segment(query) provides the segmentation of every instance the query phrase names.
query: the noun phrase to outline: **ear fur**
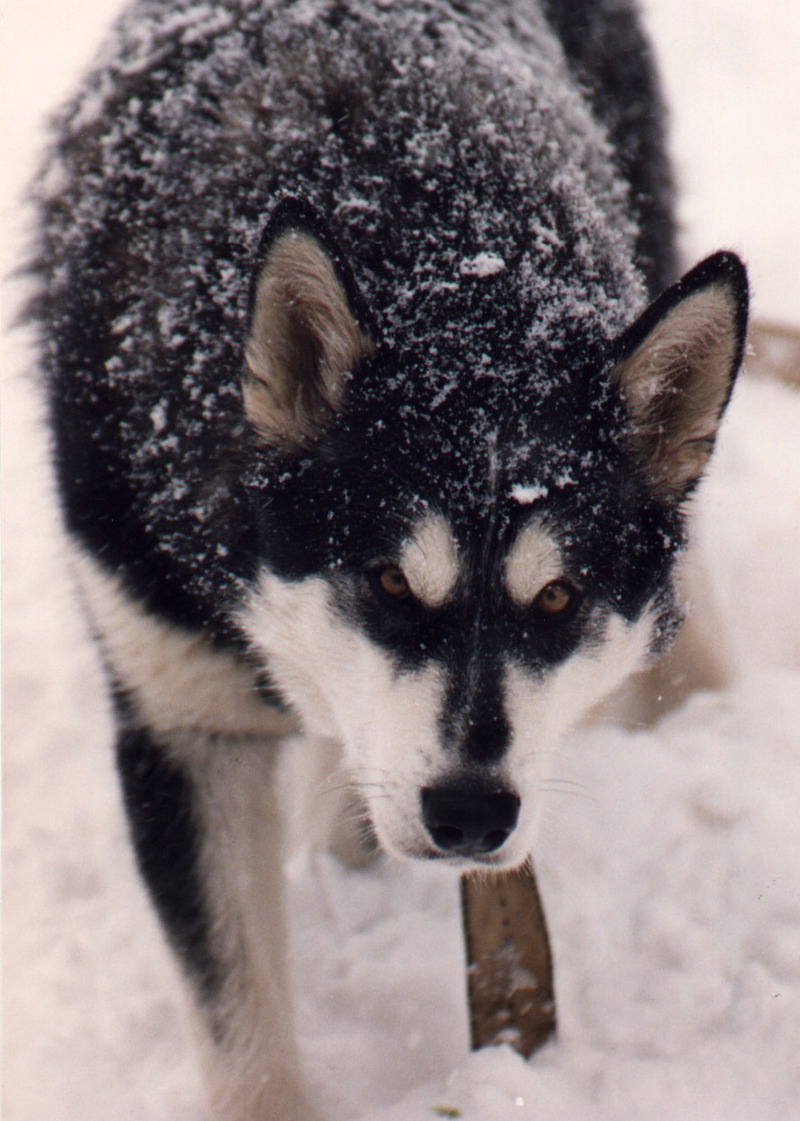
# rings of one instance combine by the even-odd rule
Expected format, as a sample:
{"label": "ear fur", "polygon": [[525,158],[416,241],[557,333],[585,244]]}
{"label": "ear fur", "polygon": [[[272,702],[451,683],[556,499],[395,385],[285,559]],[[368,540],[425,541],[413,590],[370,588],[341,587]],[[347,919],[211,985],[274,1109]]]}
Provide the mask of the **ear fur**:
{"label": "ear fur", "polygon": [[335,256],[319,233],[320,221],[311,208],[292,198],[279,206],[265,236],[266,251],[254,279],[243,383],[244,407],[250,423],[266,443],[289,450],[308,445],[342,405],[347,374],[375,348],[371,339],[359,326],[348,291]]}
{"label": "ear fur", "polygon": [[707,258],[654,302],[620,340],[611,379],[621,390],[630,419],[634,450],[645,467],[657,492],[664,498],[679,499],[688,494],[701,475],[713,449],[719,425],[743,357],[747,325],[748,291],[745,267],[733,253],[722,252]]}

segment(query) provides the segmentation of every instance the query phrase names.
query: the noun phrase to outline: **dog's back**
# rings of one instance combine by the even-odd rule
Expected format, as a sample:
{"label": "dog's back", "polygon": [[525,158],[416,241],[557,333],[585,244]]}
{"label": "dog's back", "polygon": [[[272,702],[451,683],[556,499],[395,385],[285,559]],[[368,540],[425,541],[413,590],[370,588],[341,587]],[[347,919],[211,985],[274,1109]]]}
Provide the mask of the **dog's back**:
{"label": "dog's back", "polygon": [[[240,381],[250,281],[264,224],[282,193],[300,194],[328,218],[385,338],[426,355],[435,335],[442,381],[430,394],[448,390],[454,350],[462,370],[535,349],[538,337],[563,349],[592,335],[603,342],[630,319],[647,289],[659,290],[672,271],[668,178],[660,145],[661,117],[645,48],[628,5],[501,3],[431,3],[219,4],[199,12],[193,4],[139,4],[122,20],[108,64],[95,74],[62,119],[58,146],[42,182],[45,219],[37,264],[44,281],[39,312],[48,336],[47,360],[63,500],[70,529],[110,566],[123,567],[133,590],[174,621],[230,638],[230,618],[223,605],[247,570],[248,541],[238,526],[237,490],[241,453]],[[503,267],[491,309],[483,301],[485,274]],[[569,317],[582,319],[581,331],[570,330]]]}

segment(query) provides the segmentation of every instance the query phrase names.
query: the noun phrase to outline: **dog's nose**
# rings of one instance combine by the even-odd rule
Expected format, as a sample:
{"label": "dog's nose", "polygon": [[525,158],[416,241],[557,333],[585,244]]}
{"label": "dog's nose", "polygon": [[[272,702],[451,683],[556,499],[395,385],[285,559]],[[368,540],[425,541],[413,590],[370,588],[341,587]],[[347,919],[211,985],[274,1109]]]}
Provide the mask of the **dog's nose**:
{"label": "dog's nose", "polygon": [[423,788],[421,795],[423,819],[429,834],[440,851],[465,856],[493,853],[501,847],[516,827],[521,800],[514,794],[506,791],[484,791],[454,787]]}

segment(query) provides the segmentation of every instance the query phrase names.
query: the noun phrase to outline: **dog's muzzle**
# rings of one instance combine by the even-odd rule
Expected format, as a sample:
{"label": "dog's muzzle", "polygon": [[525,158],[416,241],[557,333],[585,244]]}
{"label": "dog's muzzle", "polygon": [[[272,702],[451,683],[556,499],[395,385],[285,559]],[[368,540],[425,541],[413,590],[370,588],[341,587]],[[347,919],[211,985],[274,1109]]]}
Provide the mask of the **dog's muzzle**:
{"label": "dog's muzzle", "polygon": [[421,795],[423,822],[439,853],[467,857],[491,854],[501,848],[516,827],[520,808],[519,796],[507,791],[484,791],[454,786],[423,788]]}

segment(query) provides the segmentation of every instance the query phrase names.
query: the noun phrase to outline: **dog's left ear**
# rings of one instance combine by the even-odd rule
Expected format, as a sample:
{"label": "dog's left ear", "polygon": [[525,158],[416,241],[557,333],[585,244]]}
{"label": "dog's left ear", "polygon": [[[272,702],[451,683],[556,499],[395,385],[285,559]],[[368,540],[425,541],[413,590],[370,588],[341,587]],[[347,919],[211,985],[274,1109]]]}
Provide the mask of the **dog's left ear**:
{"label": "dog's left ear", "polygon": [[342,406],[347,377],[359,361],[374,350],[374,343],[360,325],[353,309],[355,292],[322,231],[320,216],[301,200],[287,199],[277,208],[262,245],[262,263],[255,276],[251,297],[250,326],[246,343],[243,396],[246,414],[257,433],[270,445],[289,451],[308,446]]}
{"label": "dog's left ear", "polygon": [[736,255],[724,251],[706,259],[655,301],[620,339],[611,378],[621,390],[630,419],[634,450],[658,493],[666,499],[680,499],[688,494],[701,476],[715,443],[718,427],[743,357],[747,325],[748,289],[745,267]]}

